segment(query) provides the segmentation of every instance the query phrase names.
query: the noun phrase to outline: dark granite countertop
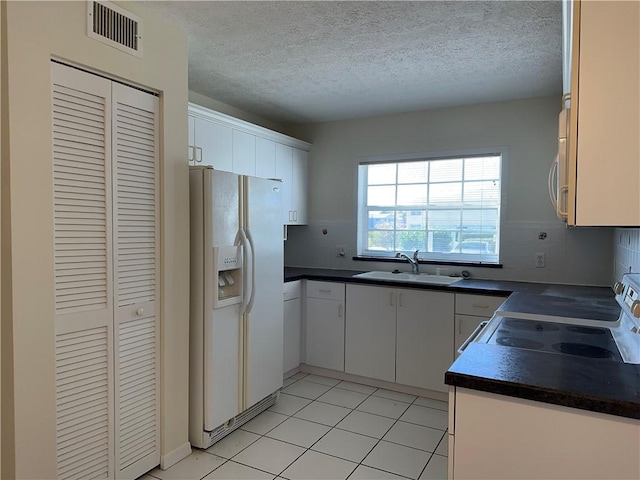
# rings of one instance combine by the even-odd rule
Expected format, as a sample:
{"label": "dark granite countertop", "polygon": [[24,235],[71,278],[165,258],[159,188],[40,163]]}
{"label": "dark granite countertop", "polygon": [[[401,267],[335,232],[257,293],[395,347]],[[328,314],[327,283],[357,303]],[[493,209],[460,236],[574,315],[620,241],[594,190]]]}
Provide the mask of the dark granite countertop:
{"label": "dark granite countertop", "polygon": [[618,362],[541,352],[481,343],[471,343],[445,374],[445,384],[477,390],[619,416],[640,419],[640,366]]}
{"label": "dark granite countertop", "polygon": [[600,301],[615,310],[616,319],[619,312],[619,308],[616,303],[611,289],[607,287],[599,287],[553,284],[497,280],[471,279],[463,280],[451,285],[438,285],[407,283],[392,281],[385,281],[362,278],[354,278],[353,276],[365,271],[322,269],[316,268],[284,267],[284,281],[287,282],[301,279],[355,283],[390,286],[395,287],[424,289],[499,296],[507,297],[515,292],[524,293],[530,295],[543,295],[548,296],[582,298]]}
{"label": "dark granite countertop", "polygon": [[[564,406],[637,419],[640,419],[640,365],[548,353],[489,344],[471,343],[445,374],[445,384]],[[285,267],[285,281],[303,279],[367,284],[479,294],[511,296],[500,309],[542,314],[561,305],[566,316],[593,318],[611,321],[616,320],[620,312],[611,288],[477,279],[463,280],[449,286],[424,285],[353,278],[359,271]]]}

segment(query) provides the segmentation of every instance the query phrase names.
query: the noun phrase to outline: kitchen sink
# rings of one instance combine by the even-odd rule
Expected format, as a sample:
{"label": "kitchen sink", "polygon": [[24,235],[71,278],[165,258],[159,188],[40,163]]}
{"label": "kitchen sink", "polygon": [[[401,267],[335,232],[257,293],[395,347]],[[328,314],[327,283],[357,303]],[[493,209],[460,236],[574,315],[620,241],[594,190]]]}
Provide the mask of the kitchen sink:
{"label": "kitchen sink", "polygon": [[399,273],[395,273],[383,271],[372,271],[354,275],[354,278],[360,278],[385,281],[394,281],[408,283],[413,283],[437,285],[451,285],[461,280],[461,277],[453,277],[438,275]]}

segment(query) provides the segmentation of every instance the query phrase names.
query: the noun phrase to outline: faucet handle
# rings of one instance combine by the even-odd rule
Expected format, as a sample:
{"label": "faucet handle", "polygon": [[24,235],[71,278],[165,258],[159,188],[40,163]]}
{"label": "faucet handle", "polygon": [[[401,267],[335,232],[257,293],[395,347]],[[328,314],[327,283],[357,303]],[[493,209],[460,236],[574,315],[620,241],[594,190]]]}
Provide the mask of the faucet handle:
{"label": "faucet handle", "polygon": [[420,260],[419,259],[419,255],[418,257],[419,251],[420,250],[415,250],[413,254],[413,259],[416,261]]}

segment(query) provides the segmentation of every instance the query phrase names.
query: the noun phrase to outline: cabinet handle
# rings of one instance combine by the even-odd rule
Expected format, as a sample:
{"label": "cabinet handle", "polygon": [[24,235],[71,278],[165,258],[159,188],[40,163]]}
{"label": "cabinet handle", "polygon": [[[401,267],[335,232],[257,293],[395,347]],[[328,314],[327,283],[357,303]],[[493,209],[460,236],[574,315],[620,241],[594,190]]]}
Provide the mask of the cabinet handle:
{"label": "cabinet handle", "polygon": [[293,213],[290,209],[289,211],[289,222],[292,222],[293,221],[293,217],[292,213]]}
{"label": "cabinet handle", "polygon": [[194,147],[190,145],[188,147],[188,151],[187,158],[188,156],[188,161],[193,161],[194,159]]}
{"label": "cabinet handle", "polygon": [[[195,161],[198,162],[202,162],[203,160],[203,151],[201,147],[195,147],[196,154],[195,157]],[[197,154],[197,153],[199,151],[200,153],[199,158]]]}
{"label": "cabinet handle", "polygon": [[474,304],[471,306],[474,308],[479,308],[486,309],[490,307],[488,305]]}
{"label": "cabinet handle", "polygon": [[319,289],[319,292],[324,293],[331,293],[331,290],[329,289]]}
{"label": "cabinet handle", "polygon": [[400,307],[404,306],[402,304],[403,293],[401,293],[403,292],[399,293],[398,298],[399,307]]}
{"label": "cabinet handle", "polygon": [[461,334],[462,334],[462,331],[461,327],[462,321],[460,318],[458,321],[458,333]]}
{"label": "cabinet handle", "polygon": [[138,316],[142,316],[144,314],[144,310],[143,308],[139,308],[136,312],[137,317]]}
{"label": "cabinet handle", "polygon": [[390,295],[390,306],[393,306],[394,304],[394,297],[395,293],[393,292],[391,292]]}
{"label": "cabinet handle", "polygon": [[338,318],[342,318],[343,314],[342,312],[343,308],[342,304],[339,304],[338,307]]}
{"label": "cabinet handle", "polygon": [[294,219],[293,218],[294,222],[297,222],[298,221],[298,217],[297,213],[299,213],[295,210],[293,211]]}

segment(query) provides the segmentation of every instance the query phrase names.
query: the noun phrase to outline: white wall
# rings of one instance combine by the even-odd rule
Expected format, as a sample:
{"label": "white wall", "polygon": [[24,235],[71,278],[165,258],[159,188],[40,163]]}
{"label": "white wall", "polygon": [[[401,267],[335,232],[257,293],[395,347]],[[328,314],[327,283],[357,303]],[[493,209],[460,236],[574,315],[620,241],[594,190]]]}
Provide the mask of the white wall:
{"label": "white wall", "polygon": [[[501,269],[465,268],[478,278],[485,278],[587,284],[608,284],[612,270],[612,229],[567,229],[556,218],[547,194],[547,173],[557,150],[557,117],[561,107],[559,97],[539,98],[452,108],[291,127],[290,134],[311,142],[309,184],[310,226],[289,227],[289,238],[285,245],[285,265],[365,270],[374,269],[390,269],[390,264],[379,264],[350,260],[356,252],[357,178],[358,157],[368,156],[443,152],[484,147],[507,146],[509,154],[503,165],[503,183],[504,195],[501,242]],[[547,268],[534,268],[535,252],[546,253]],[[336,258],[334,251],[337,244],[347,245],[347,258]],[[422,271],[434,272],[436,266],[425,266]],[[538,240],[539,232],[547,232],[546,240]],[[447,267],[449,274],[460,270],[456,267]],[[322,227],[327,227],[328,235],[321,234]]]}
{"label": "white wall", "polygon": [[[188,258],[188,167],[184,157],[187,147],[187,35],[171,25],[144,12],[139,6],[127,3],[120,4],[144,19],[144,55],[142,60],[86,37],[86,2],[51,2],[5,2],[6,36],[1,43],[8,53],[1,59],[8,72],[8,100],[2,103],[3,133],[8,124],[8,146],[3,136],[3,200],[2,223],[10,228],[10,245],[2,244],[3,292],[10,281],[11,306],[2,303],[3,343],[10,341],[13,348],[12,383],[5,381],[6,365],[3,357],[3,435],[7,415],[15,424],[15,434],[10,443],[3,436],[2,451],[11,457],[11,448],[15,447],[15,468],[3,458],[2,478],[54,478],[56,474],[55,439],[53,246],[50,59],[54,57],[160,93],[161,115],[161,298],[161,454],[166,455],[188,445]],[[15,401],[13,412],[5,408],[5,394]],[[7,184],[10,205],[5,205]],[[10,339],[4,338],[7,331],[12,335]]]}

